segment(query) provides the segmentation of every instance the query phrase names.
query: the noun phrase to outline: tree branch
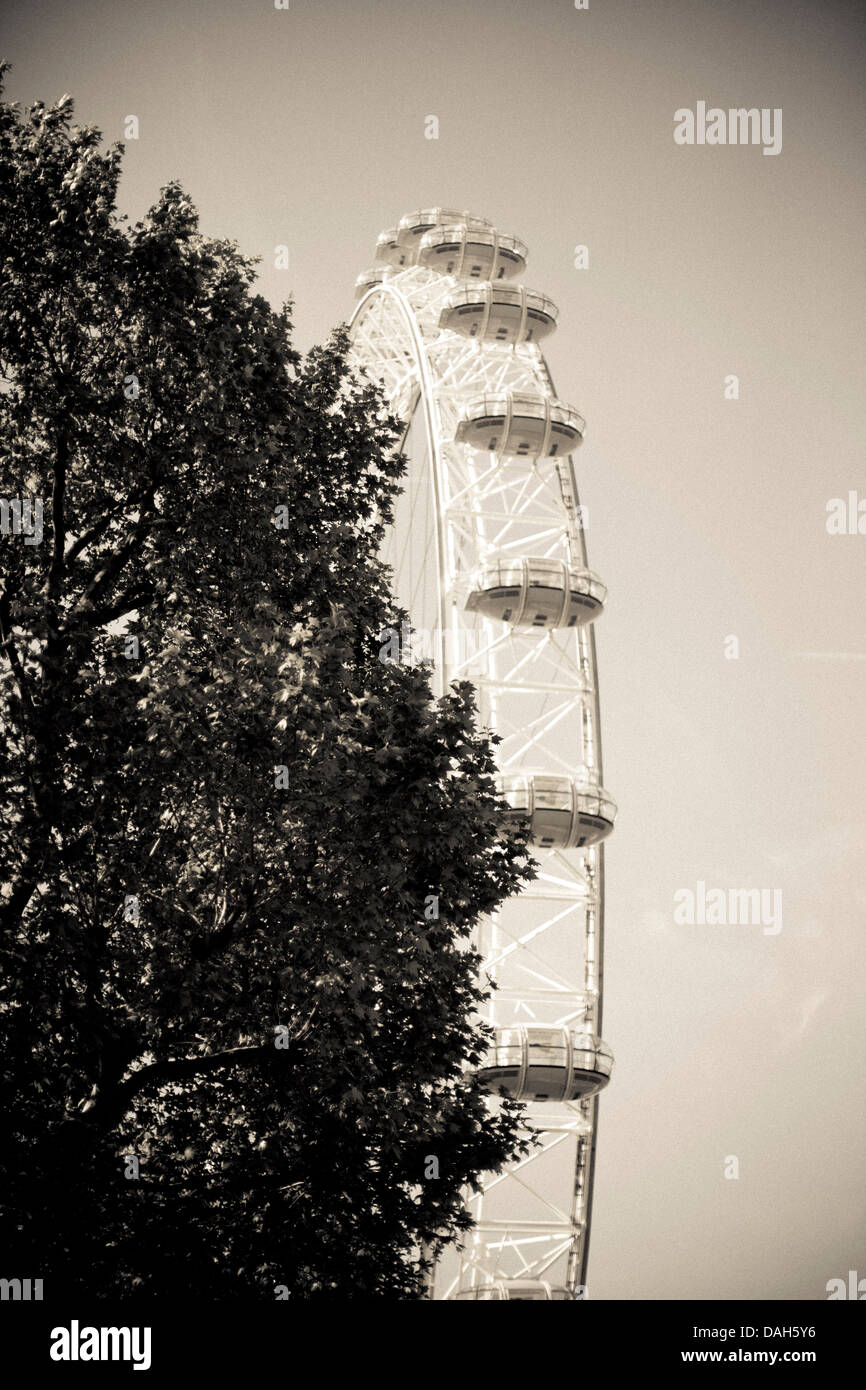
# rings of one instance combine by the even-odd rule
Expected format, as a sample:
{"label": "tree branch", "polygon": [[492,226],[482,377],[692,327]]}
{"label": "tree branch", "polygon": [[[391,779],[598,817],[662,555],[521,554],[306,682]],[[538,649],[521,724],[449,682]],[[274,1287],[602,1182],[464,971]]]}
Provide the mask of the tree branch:
{"label": "tree branch", "polygon": [[87,546],[100,538],[108,528],[113,520],[122,514],[122,509],[118,507],[106,513],[87,531],[76,539],[66,553],[65,558],[67,565],[71,564]]}
{"label": "tree branch", "polygon": [[32,718],[34,712],[34,706],[27,676],[16,647],[12,631],[10,595],[5,588],[0,596],[0,648],[5,649],[18,685],[19,696]]}
{"label": "tree branch", "polygon": [[65,525],[65,501],[69,447],[67,436],[62,432],[58,441],[57,455],[51,501],[53,536],[53,552],[48,578],[48,597],[55,602],[59,596],[63,569],[66,532]]}
{"label": "tree branch", "polygon": [[66,634],[83,629],[102,627],[122,616],[145,607],[153,601],[154,595],[153,587],[134,593],[128,594],[109,606],[92,610],[78,614],[75,622],[66,624],[62,631]]}
{"label": "tree branch", "polygon": [[273,1043],[238,1047],[197,1057],[174,1060],[163,1060],[142,1068],[118,1086],[104,1092],[95,1085],[90,1096],[80,1109],[80,1115],[91,1121],[110,1127],[119,1122],[138,1094],[152,1087],[209,1073],[225,1067],[241,1065],[254,1065],[278,1054],[283,1061],[295,1062],[299,1055],[297,1040],[293,1040],[293,1045],[278,1052]]}
{"label": "tree branch", "polygon": [[[128,561],[140,547],[146,536],[151,523],[151,518],[145,514],[140,516],[128,541],[117,549],[105,565],[92,575],[83,595],[83,601],[98,602],[108,592]],[[148,500],[148,506],[152,503],[155,485]]]}

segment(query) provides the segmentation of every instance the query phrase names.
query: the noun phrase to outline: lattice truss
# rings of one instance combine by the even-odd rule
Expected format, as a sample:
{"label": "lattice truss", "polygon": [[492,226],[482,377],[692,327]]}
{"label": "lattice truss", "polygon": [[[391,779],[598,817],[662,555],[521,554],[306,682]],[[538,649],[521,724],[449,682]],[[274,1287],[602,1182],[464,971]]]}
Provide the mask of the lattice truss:
{"label": "lattice truss", "polygon": [[[352,323],[353,365],[382,383],[390,408],[406,422],[409,472],[388,561],[394,565],[396,590],[416,627],[430,628],[438,691],[459,679],[470,679],[477,688],[481,723],[501,736],[496,756],[501,772],[538,771],[573,773],[580,764],[601,774],[594,639],[592,626],[535,632],[488,620],[464,609],[473,574],[491,557],[560,557],[585,569],[586,553],[572,460],[500,458],[454,440],[462,409],[472,398],[508,390],[556,397],[544,358],[535,344],[508,346],[474,340],[439,326],[440,309],[458,281],[417,265],[394,274],[363,296]],[[462,1251],[443,1259],[437,1278],[437,1297],[447,1297],[458,1287],[515,1278],[543,1279],[575,1289],[583,1280],[597,1102],[595,1097],[572,1103],[538,1102],[527,1109],[542,1147],[502,1175],[487,1177],[472,1204],[476,1225]],[[487,1018],[500,1027],[532,1022],[600,1030],[600,953],[603,847],[535,852],[540,874],[524,893],[480,924],[476,938],[487,976],[496,983]]]}

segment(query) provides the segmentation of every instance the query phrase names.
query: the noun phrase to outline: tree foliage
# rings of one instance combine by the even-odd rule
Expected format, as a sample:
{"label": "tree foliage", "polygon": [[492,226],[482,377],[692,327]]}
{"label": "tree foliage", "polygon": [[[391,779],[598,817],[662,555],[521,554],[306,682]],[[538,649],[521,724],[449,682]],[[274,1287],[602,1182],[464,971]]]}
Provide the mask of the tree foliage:
{"label": "tree foliage", "polygon": [[0,867],[2,1214],[6,1272],[44,1276],[47,1292],[273,1298],[276,1284],[295,1296],[416,1296],[425,1268],[417,1253],[465,1227],[460,1188],[524,1150],[517,1108],[490,1113],[471,1069],[484,1048],[470,929],[529,876],[524,838],[501,831],[490,740],[475,728],[471,687],[461,684],[434,702],[425,667],[380,662],[380,629],[401,623],[377,555],[404,464],[394,452],[398,432],[373,385],[348,373],[345,329],[303,360],[291,345],[290,309],[275,311],[254,290],[255,266],[233,244],[204,237],[184,191],[171,183],[143,222],[131,227],[115,212],[121,149],[102,150],[98,131],[71,125],[72,103],[0,106],[0,372],[0,496],[44,501],[44,538],[0,535]]}

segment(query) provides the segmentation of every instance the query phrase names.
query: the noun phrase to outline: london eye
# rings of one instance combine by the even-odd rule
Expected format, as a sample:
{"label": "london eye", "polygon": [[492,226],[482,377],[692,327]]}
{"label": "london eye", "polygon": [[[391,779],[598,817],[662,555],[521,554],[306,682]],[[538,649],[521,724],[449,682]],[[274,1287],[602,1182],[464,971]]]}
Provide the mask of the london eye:
{"label": "london eye", "polygon": [[475,1225],[462,1244],[440,1260],[432,1290],[436,1298],[559,1300],[585,1297],[600,1092],[610,1079],[613,1057],[602,1039],[604,840],[612,831],[617,809],[604,787],[594,624],[604,608],[606,588],[587,563],[585,511],[579,501],[574,460],[586,427],[578,411],[558,397],[540,345],[557,328],[558,310],[548,297],[513,281],[524,272],[528,251],[521,241],[468,212],[436,208],[412,212],[378,238],[376,267],[358,277],[351,325],[352,365],[381,383],[389,408],[403,421],[407,471],[383,557],[393,570],[395,598],[409,612],[413,644],[433,661],[434,692],[441,695],[454,680],[470,680],[476,688],[480,724],[497,733],[498,788],[513,817],[527,821],[539,875],[521,894],[481,921],[474,937],[486,977],[495,982],[486,1013],[493,1037],[480,1075],[494,1103],[503,1092],[524,1102],[539,1144],[530,1154],[499,1174],[488,1174],[468,1200]]}

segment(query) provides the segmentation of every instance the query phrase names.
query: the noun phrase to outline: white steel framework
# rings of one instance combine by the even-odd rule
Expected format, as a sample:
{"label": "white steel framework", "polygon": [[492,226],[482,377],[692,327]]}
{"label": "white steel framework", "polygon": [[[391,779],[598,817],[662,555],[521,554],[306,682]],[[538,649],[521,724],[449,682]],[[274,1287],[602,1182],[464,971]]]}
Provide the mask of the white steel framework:
{"label": "white steel framework", "polygon": [[[585,535],[571,453],[549,456],[551,404],[557,401],[548,367],[536,343],[525,340],[528,303],[540,303],[542,296],[504,294],[518,305],[517,342],[498,341],[491,319],[489,277],[461,280],[418,262],[419,234],[394,231],[378,239],[392,265],[358,278],[359,301],[351,323],[353,365],[381,382],[391,409],[405,422],[408,471],[385,556],[394,570],[395,592],[434,665],[434,689],[440,694],[455,679],[470,679],[477,688],[481,724],[501,736],[496,758],[502,774],[566,774],[591,788],[601,786],[602,762],[594,626],[516,626],[465,607],[483,566],[528,556],[561,559],[560,573],[587,570]],[[570,1100],[533,1100],[527,1110],[542,1145],[531,1156],[499,1175],[488,1176],[471,1202],[475,1225],[460,1250],[441,1259],[435,1282],[435,1297],[530,1297],[526,1292],[496,1293],[497,1289],[555,1288],[580,1298],[586,1283],[598,1100],[593,1094]],[[486,1017],[498,1029],[547,1028],[600,1036],[602,1005],[603,845],[536,848],[539,876],[521,895],[481,922],[476,941],[487,975],[496,982]],[[536,458],[474,447],[458,438],[470,402],[500,396],[541,400],[545,435]],[[474,338],[440,325],[468,287],[486,296],[479,331]],[[478,227],[490,225],[464,214],[441,213],[450,230],[459,217]],[[549,330],[553,305],[543,300]]]}

